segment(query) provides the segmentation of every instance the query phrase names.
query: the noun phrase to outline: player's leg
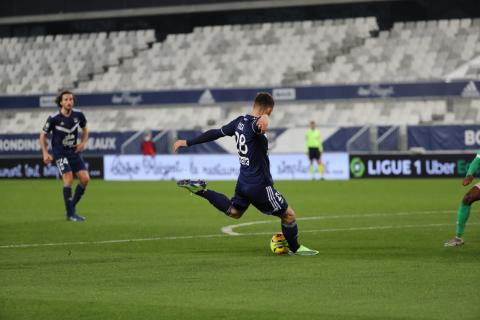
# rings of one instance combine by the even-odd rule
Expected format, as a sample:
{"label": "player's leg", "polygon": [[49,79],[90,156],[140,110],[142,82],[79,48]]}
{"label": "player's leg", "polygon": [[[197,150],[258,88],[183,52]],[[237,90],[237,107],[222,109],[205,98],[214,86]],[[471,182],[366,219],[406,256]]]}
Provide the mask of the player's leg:
{"label": "player's leg", "polygon": [[84,194],[87,186],[90,180],[90,178],[89,174],[87,170],[81,170],[75,173],[79,181],[78,185],[76,187],[73,199],[73,203],[75,207]]}
{"label": "player's leg", "polygon": [[236,209],[235,204],[231,204],[233,205],[230,207],[227,215],[232,218],[235,219],[239,219],[242,217],[246,210],[244,209],[237,208]]}
{"label": "player's leg", "polygon": [[322,153],[319,153],[319,155],[317,161],[317,165],[320,176],[321,179],[325,178],[324,177],[325,168],[322,159]]}
{"label": "player's leg", "polygon": [[69,171],[62,174],[63,184],[63,195],[64,201],[67,217],[67,219],[69,219],[75,215],[75,210],[73,205],[72,194],[72,188],[71,188],[73,180],[73,175],[72,171]]}
{"label": "player's leg", "polygon": [[279,216],[281,220],[281,228],[284,235],[288,243],[290,250],[296,252],[300,246],[298,242],[298,227],[296,223],[296,218],[295,213],[292,208],[288,206],[284,213]]}
{"label": "player's leg", "polygon": [[318,251],[309,249],[298,242],[298,227],[296,221],[295,211],[290,207],[282,195],[272,186],[261,186],[254,188],[249,188],[248,192],[252,204],[259,210],[265,214],[277,216],[281,219],[281,229],[288,243],[290,250],[295,253],[301,255],[313,255],[318,254]]}
{"label": "player's leg", "polygon": [[248,205],[244,208],[237,204],[234,206],[232,201],[228,197],[223,194],[206,188],[207,184],[204,180],[181,180],[177,182],[178,186],[186,189],[196,195],[206,199],[216,208],[223,213],[228,216],[237,219],[241,217],[248,206]]}
{"label": "player's leg", "polygon": [[308,151],[310,164],[309,166],[309,170],[313,181],[315,178],[314,161],[315,157],[314,156],[314,150],[311,148],[310,147]]}
{"label": "player's leg", "polygon": [[457,211],[456,236],[452,239],[445,243],[445,246],[459,246],[464,244],[464,240],[462,238],[464,233],[465,227],[469,217],[470,213],[471,205],[476,201],[480,200],[480,185],[477,184],[467,192],[467,194],[463,197],[462,202],[459,207]]}
{"label": "player's leg", "polygon": [[296,223],[296,218],[295,213],[291,207],[289,206],[285,212],[285,213],[280,216],[282,223],[282,232],[287,240],[290,249],[297,255],[305,255],[303,256],[317,255],[318,251],[309,248],[303,245],[299,244],[298,239],[298,227]]}
{"label": "player's leg", "polygon": [[60,157],[55,159],[56,164],[59,171],[62,176],[63,184],[63,191],[62,189],[67,218],[67,220],[74,221],[75,213],[75,209],[73,204],[72,193],[72,188],[71,188],[73,180],[73,175],[71,167],[67,157]]}
{"label": "player's leg", "polygon": [[69,221],[83,221],[86,219],[81,216],[76,214],[75,209],[76,204],[80,199],[84,193],[89,180],[89,175],[84,162],[80,155],[76,154],[68,157],[69,165],[72,171],[77,177],[79,179],[79,183],[76,188],[75,193],[72,199],[72,203],[74,210],[74,215],[70,217]]}

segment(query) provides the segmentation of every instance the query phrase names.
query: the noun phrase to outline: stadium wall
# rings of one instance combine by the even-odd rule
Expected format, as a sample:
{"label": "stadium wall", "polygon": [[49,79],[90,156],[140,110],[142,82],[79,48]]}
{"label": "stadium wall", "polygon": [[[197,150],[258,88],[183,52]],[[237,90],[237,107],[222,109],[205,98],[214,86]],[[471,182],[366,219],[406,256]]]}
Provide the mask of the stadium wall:
{"label": "stadium wall", "polygon": [[[217,103],[226,103],[247,102],[251,101],[257,92],[262,91],[270,92],[277,102],[308,101],[323,100],[378,99],[418,98],[435,97],[455,97],[480,98],[480,81],[464,80],[465,81],[443,82],[389,83],[370,83],[355,85],[340,85],[270,88],[261,87],[255,88],[223,89],[205,89],[158,91],[144,91],[134,92],[130,91],[88,94],[76,94],[77,103],[81,107],[116,106],[124,106],[128,107],[152,105],[188,104],[207,105]],[[0,96],[0,108],[22,108],[45,107],[55,107],[55,95],[8,96]]]}
{"label": "stadium wall", "polygon": [[[401,151],[399,127],[395,126],[367,126],[363,127],[318,127],[323,139],[324,151],[329,152],[358,152],[369,153]],[[480,148],[480,125],[440,125],[422,126],[407,126],[407,150],[423,150],[429,152],[466,152],[471,153]],[[141,132],[127,131],[129,132],[91,132],[88,144],[84,154],[88,156],[124,154],[141,154],[140,146],[142,137]],[[271,154],[300,153],[305,152],[304,137],[306,128],[274,128],[268,135]],[[37,134],[0,134],[0,157],[37,156],[41,153]],[[235,146],[230,137],[225,137],[216,141],[180,150],[180,154],[236,154]],[[161,139],[155,141],[157,153],[164,154],[171,153],[169,136],[175,136],[181,139],[188,139],[198,135],[201,131],[193,130],[183,130],[174,132],[154,131],[154,135],[164,133]],[[392,134],[382,141],[383,134],[390,130]],[[377,146],[376,150],[372,150],[372,144],[381,141]],[[372,133],[375,139],[372,143]]]}

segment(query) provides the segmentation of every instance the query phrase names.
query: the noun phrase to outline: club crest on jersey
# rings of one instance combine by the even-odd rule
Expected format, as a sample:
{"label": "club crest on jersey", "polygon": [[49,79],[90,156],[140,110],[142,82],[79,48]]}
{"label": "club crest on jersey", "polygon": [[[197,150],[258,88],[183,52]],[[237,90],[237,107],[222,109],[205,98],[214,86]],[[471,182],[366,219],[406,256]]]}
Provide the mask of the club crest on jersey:
{"label": "club crest on jersey", "polygon": [[78,121],[78,118],[74,118],[73,121],[74,119],[74,123],[78,123],[79,119]]}
{"label": "club crest on jersey", "polygon": [[61,122],[60,125],[63,126],[64,126],[64,122]]}
{"label": "club crest on jersey", "polygon": [[237,129],[241,131],[243,131],[244,127],[244,124],[242,123],[238,123]]}

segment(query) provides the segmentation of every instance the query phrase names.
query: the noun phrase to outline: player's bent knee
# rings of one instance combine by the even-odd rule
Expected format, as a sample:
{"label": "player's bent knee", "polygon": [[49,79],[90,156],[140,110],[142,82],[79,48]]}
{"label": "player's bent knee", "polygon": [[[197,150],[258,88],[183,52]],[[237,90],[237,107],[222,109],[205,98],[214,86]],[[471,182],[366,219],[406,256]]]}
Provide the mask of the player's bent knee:
{"label": "player's bent knee", "polygon": [[234,219],[240,219],[244,212],[244,211],[238,209],[232,206],[233,207],[230,207],[228,212],[228,216]]}
{"label": "player's bent knee", "polygon": [[479,200],[479,198],[474,196],[475,195],[468,194],[467,195],[466,194],[462,200],[462,203],[466,205],[470,205],[474,202]]}
{"label": "player's bent knee", "polygon": [[295,222],[296,218],[295,213],[291,207],[288,207],[288,208],[285,212],[281,217],[282,223],[286,224],[290,224],[294,222]]}
{"label": "player's bent knee", "polygon": [[90,180],[90,178],[87,174],[87,176],[81,179],[80,181],[83,186],[86,187]]}
{"label": "player's bent knee", "polygon": [[90,176],[89,176],[88,172],[81,172],[77,175],[81,185],[84,187],[86,187],[90,180]]}

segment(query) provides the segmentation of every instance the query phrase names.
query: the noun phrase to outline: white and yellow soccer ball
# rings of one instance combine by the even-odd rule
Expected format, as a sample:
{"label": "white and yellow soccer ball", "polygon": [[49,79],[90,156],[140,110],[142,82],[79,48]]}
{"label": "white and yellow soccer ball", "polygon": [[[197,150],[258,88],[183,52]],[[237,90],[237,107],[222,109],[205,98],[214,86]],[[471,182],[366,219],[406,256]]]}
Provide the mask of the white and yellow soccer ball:
{"label": "white and yellow soccer ball", "polygon": [[272,252],[279,255],[286,254],[289,252],[288,242],[287,242],[285,237],[284,237],[283,233],[277,233],[272,236],[270,243],[270,247]]}

